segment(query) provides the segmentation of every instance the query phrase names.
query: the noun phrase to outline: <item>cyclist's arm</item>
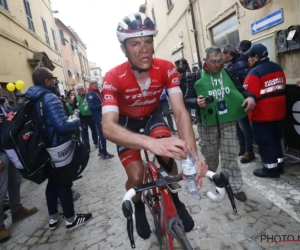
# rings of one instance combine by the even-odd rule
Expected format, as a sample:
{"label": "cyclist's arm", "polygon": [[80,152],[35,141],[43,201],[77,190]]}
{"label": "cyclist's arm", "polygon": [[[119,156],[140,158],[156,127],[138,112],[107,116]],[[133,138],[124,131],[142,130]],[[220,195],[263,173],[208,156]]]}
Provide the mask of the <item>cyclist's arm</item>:
{"label": "cyclist's arm", "polygon": [[169,98],[174,115],[177,127],[179,138],[185,141],[191,148],[191,154],[196,158],[194,159],[199,159],[197,152],[196,144],[195,139],[195,135],[193,130],[190,116],[184,104],[183,97],[181,92],[177,92],[175,93],[169,94]]}

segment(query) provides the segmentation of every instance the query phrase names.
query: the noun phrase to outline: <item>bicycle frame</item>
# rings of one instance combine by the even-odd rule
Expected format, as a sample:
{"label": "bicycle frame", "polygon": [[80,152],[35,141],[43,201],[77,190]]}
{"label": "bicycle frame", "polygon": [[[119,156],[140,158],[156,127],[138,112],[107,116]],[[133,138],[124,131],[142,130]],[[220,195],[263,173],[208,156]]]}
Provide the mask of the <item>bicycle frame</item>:
{"label": "bicycle frame", "polygon": [[[156,235],[161,245],[163,245],[162,238],[167,237],[167,245],[169,250],[174,250],[173,239],[172,231],[170,232],[172,222],[176,221],[183,227],[182,223],[177,214],[176,208],[171,197],[170,192],[166,186],[161,186],[163,187],[158,187],[158,192],[156,187],[152,189],[152,195],[154,199],[155,204],[154,205],[158,213],[154,215],[154,207],[149,204],[149,201],[144,191],[142,196],[144,202],[148,207],[153,216],[153,217],[157,216],[159,224],[158,230],[160,235]],[[154,163],[150,161],[146,149],[144,152],[145,154],[146,162],[144,178],[144,183],[152,182],[159,180],[159,168]]]}

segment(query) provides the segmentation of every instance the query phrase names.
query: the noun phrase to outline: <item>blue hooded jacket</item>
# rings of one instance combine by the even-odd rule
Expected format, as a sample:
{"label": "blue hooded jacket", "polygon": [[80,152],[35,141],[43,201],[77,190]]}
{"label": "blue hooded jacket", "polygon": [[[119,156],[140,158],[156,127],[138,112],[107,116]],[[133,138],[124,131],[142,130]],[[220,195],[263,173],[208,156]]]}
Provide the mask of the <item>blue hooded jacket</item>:
{"label": "blue hooded jacket", "polygon": [[[79,125],[79,120],[75,119],[68,120],[67,116],[62,103],[59,99],[54,93],[54,88],[43,86],[31,86],[25,94],[25,95],[28,100],[37,102],[35,106],[36,112],[38,116],[38,120],[42,130],[45,137],[45,141],[50,143],[46,147],[55,147],[60,145],[72,139],[72,135],[74,131]],[[37,101],[44,95],[44,103],[43,112],[44,110],[46,124],[44,124],[44,119],[42,119],[38,102]]]}

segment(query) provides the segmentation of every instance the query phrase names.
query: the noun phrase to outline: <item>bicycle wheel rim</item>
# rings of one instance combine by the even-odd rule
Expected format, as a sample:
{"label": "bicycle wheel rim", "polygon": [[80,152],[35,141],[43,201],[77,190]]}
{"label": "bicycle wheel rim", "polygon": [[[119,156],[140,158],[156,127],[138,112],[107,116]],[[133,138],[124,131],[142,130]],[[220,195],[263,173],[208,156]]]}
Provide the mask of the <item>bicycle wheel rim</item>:
{"label": "bicycle wheel rim", "polygon": [[174,224],[173,222],[172,228],[174,232],[174,237],[184,250],[193,250],[193,249],[188,240],[181,227],[175,222]]}

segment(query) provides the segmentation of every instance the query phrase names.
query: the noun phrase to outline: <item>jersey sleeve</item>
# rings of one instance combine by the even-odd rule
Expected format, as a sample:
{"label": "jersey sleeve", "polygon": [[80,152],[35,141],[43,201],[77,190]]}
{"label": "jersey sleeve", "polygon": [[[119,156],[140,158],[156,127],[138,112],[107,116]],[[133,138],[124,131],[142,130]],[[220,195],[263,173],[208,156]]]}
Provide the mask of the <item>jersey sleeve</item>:
{"label": "jersey sleeve", "polygon": [[259,77],[255,75],[251,74],[248,74],[248,75],[244,81],[243,86],[247,92],[249,92],[255,95],[258,100],[261,96],[260,92],[261,86],[260,86],[261,81]]}
{"label": "jersey sleeve", "polygon": [[165,65],[166,65],[165,68],[167,74],[166,87],[168,94],[168,95],[172,95],[170,94],[181,92],[180,86],[179,88],[180,82],[178,77],[178,73],[177,70],[172,63],[167,61]]}
{"label": "jersey sleeve", "polygon": [[102,114],[104,114],[108,112],[115,112],[119,113],[119,108],[117,90],[117,85],[118,79],[110,72],[108,72],[105,76],[103,82],[103,88],[102,93],[103,97],[102,108]]}

